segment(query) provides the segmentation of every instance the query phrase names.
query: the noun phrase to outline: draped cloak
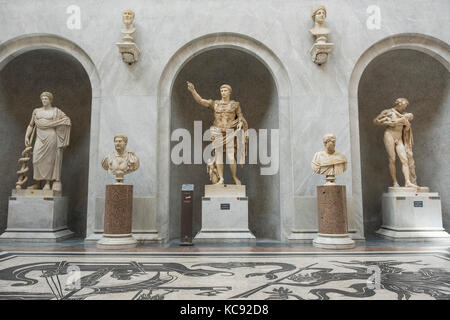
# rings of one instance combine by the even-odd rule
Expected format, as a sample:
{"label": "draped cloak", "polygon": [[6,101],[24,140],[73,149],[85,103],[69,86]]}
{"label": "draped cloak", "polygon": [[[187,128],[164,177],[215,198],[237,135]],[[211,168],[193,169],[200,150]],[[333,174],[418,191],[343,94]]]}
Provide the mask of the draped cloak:
{"label": "draped cloak", "polygon": [[59,108],[54,107],[53,116],[51,119],[42,118],[37,116],[38,109],[33,110],[33,115],[34,121],[36,128],[36,139],[33,151],[33,176],[34,180],[60,180],[63,152],[63,148],[68,146],[70,137],[71,121]]}
{"label": "draped cloak", "polygon": [[[239,102],[233,101],[226,103],[216,100],[213,105],[212,109],[215,113],[228,112],[236,112],[236,118],[228,124],[227,128],[220,128],[214,125],[210,127],[212,146],[214,150],[222,148],[223,151],[230,147],[234,147],[235,160],[242,166],[245,161],[245,157],[247,153],[248,140],[247,135],[248,125],[246,120],[243,116],[241,111]],[[236,130],[237,126],[241,120],[243,125],[241,130]]]}
{"label": "draped cloak", "polygon": [[347,160],[345,156],[341,153],[337,152],[331,155],[324,151],[316,152],[311,163],[312,168],[316,173],[324,175],[335,175],[342,174],[347,168]]}

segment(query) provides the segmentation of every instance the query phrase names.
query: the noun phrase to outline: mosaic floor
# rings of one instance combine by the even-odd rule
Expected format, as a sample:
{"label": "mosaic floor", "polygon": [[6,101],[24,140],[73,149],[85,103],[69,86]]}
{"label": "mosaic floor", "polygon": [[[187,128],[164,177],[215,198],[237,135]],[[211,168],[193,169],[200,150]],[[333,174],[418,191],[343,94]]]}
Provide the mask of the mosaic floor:
{"label": "mosaic floor", "polygon": [[263,300],[314,299],[450,299],[450,253],[446,250],[424,252],[345,252],[341,253],[277,252],[244,253],[240,252],[166,253],[102,253],[20,252],[0,253],[0,299],[135,299],[139,300],[180,299],[200,300],[205,299],[259,299]]}

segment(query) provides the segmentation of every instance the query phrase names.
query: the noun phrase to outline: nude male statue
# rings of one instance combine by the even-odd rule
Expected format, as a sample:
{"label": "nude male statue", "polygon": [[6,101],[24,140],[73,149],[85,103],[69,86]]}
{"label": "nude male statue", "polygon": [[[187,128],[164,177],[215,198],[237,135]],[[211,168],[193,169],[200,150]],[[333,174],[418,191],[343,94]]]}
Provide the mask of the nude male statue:
{"label": "nude male statue", "polygon": [[386,129],[384,133],[384,143],[389,159],[389,169],[393,182],[393,187],[399,187],[399,186],[396,176],[396,166],[395,168],[396,152],[401,162],[403,174],[405,178],[405,187],[418,188],[416,178],[415,167],[412,150],[413,142],[413,138],[411,128],[411,122],[413,119],[413,114],[404,112],[409,103],[407,99],[403,98],[399,98],[395,100],[393,108],[384,110],[373,120],[376,125],[386,126]]}
{"label": "nude male statue", "polygon": [[[224,84],[220,87],[221,100],[203,99],[197,92],[193,84],[187,81],[187,88],[191,93],[196,102],[203,106],[211,109],[214,113],[214,124],[210,127],[214,159],[208,162],[208,172],[210,173],[211,181],[218,184],[224,184],[223,171],[223,153],[225,152],[229,163],[232,176],[236,185],[241,185],[241,181],[237,178],[236,171],[236,161],[238,154],[238,150],[240,153],[241,166],[246,153],[246,146],[248,142],[248,138],[245,133],[248,129],[248,125],[242,113],[239,102],[230,100],[232,90],[231,86]],[[241,143],[242,147],[238,149],[238,143]],[[218,177],[213,177],[216,173]]]}

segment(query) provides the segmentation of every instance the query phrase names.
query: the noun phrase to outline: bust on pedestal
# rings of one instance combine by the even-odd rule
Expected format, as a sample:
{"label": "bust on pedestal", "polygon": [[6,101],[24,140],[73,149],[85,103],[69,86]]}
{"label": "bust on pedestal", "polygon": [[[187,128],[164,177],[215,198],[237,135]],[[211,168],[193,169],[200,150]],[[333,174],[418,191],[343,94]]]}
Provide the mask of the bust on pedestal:
{"label": "bust on pedestal", "polygon": [[128,139],[125,135],[119,134],[114,137],[114,142],[116,151],[104,157],[102,161],[102,167],[107,170],[116,177],[116,184],[106,186],[104,226],[104,232],[103,236],[97,243],[97,248],[108,249],[123,249],[136,247],[137,242],[132,235],[132,215],[133,193],[133,186],[124,184],[124,175],[136,171],[139,167],[139,158],[132,152],[126,151],[126,147]]}
{"label": "bust on pedestal", "polygon": [[327,38],[331,31],[329,28],[325,27],[325,21],[327,14],[326,8],[323,6],[319,6],[314,8],[312,12],[312,18],[314,22],[314,27],[308,31],[315,37],[315,42],[310,50],[310,52],[313,62],[319,65],[323,64],[327,62],[328,56],[331,52],[334,45],[333,43],[328,43]]}
{"label": "bust on pedestal", "polygon": [[[429,187],[418,186],[413,155],[413,138],[411,125],[414,115],[405,111],[409,104],[408,100],[404,98],[397,98],[392,108],[384,110],[374,119],[374,124],[386,127],[384,134],[384,142],[389,161],[389,171],[394,185],[388,188],[388,192],[382,195],[382,215],[383,223],[377,233],[385,237],[395,240],[403,240],[449,238],[450,236],[443,228],[440,195],[436,192],[429,192]],[[400,160],[405,181],[404,188],[399,185],[396,175],[396,154]]]}
{"label": "bust on pedestal", "polygon": [[136,29],[134,25],[135,14],[132,10],[128,9],[122,13],[122,18],[124,26],[121,31],[123,35],[122,42],[116,43],[122,56],[123,61],[130,65],[138,61],[140,53],[140,50],[136,44],[132,35],[135,33]]}
{"label": "bust on pedestal", "polygon": [[[25,136],[25,148],[19,161],[18,180],[9,201],[7,229],[0,237],[0,239],[24,241],[60,241],[74,235],[67,227],[68,199],[62,196],[61,172],[64,149],[69,145],[71,124],[71,120],[58,108],[52,105],[53,95],[49,92],[43,92],[40,96],[42,106],[34,109]],[[22,190],[28,179],[27,173],[29,170],[28,163],[32,155],[34,185]]]}
{"label": "bust on pedestal", "polygon": [[[224,242],[251,241],[255,240],[255,236],[250,231],[248,225],[248,200],[245,187],[237,177],[237,162],[243,166],[247,151],[248,137],[247,133],[248,125],[243,115],[239,102],[230,100],[232,90],[231,86],[225,84],[220,87],[221,100],[203,99],[197,92],[193,84],[188,82],[187,87],[197,103],[212,110],[214,114],[214,124],[210,127],[213,152],[213,158],[208,160],[207,169],[212,185],[205,185],[205,195],[202,199],[202,229],[193,240],[198,241],[219,241]],[[227,158],[235,185],[225,185],[223,171],[224,167],[224,152]]]}
{"label": "bust on pedestal", "polygon": [[312,168],[316,174],[326,175],[326,181],[325,185],[317,187],[318,215],[318,235],[313,241],[313,246],[328,249],[345,249],[355,247],[355,242],[348,236],[347,210],[346,201],[346,189],[344,185],[336,185],[335,180],[335,176],[344,172],[347,168],[347,158],[342,154],[335,151],[336,137],[334,134],[326,134],[323,138],[324,150],[316,153],[311,163]]}

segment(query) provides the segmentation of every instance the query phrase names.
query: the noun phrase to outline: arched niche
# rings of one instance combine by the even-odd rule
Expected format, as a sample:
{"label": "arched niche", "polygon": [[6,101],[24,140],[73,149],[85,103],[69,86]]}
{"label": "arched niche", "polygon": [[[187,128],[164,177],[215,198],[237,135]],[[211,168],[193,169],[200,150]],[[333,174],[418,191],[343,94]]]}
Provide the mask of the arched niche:
{"label": "arched niche", "polygon": [[[0,152],[3,164],[0,170],[3,181],[0,187],[0,232],[6,228],[7,219],[8,199],[17,179],[17,161],[24,147],[24,134],[34,108],[41,106],[39,95],[45,90],[54,93],[54,105],[63,110],[72,119],[72,125],[70,145],[64,152],[62,175],[63,194],[69,198],[69,213],[68,220],[69,228],[79,236],[85,236],[88,205],[89,158],[91,145],[91,124],[93,119],[96,125],[98,118],[98,102],[94,98],[99,96],[99,80],[94,66],[85,53],[73,43],[57,36],[37,34],[12,39],[0,45],[0,114],[0,135],[7,138],[0,140]],[[32,182],[32,172],[31,170],[27,184]]]}
{"label": "arched niche", "polygon": [[[196,103],[187,88],[186,81],[194,83],[199,94],[206,99],[220,100],[219,86],[226,83],[232,86],[232,99],[240,102],[241,108],[250,128],[259,129],[267,129],[270,143],[270,129],[278,129],[279,122],[278,115],[279,110],[277,89],[271,74],[264,64],[253,56],[243,51],[230,48],[217,48],[200,53],[187,62],[179,72],[174,82],[171,99],[171,132],[179,128],[186,128],[194,139],[194,121],[202,121],[202,134],[212,125],[214,119],[212,111]],[[279,209],[279,174],[265,176],[260,174],[260,166],[247,164],[242,168],[238,166],[238,176],[246,188],[249,201],[249,226],[257,238],[276,239],[280,238],[279,228],[280,224]],[[201,198],[204,194],[204,185],[210,183],[205,164],[186,164],[176,165],[171,162],[170,173],[170,229],[171,238],[179,237],[180,205],[180,191],[182,183],[193,183],[196,187],[194,194],[194,234],[201,229]],[[228,165],[224,166],[225,183],[233,183]],[[211,142],[207,141],[203,143],[203,149]],[[172,141],[172,147],[178,143]]]}
{"label": "arched niche", "polygon": [[[405,34],[391,37],[376,44],[363,54],[354,71],[351,82],[351,119],[353,132],[352,139],[359,151],[361,169],[362,207],[364,214],[364,227],[366,235],[372,235],[381,225],[381,196],[392,183],[388,170],[387,157],[383,142],[384,128],[375,126],[372,121],[383,109],[390,108],[396,98],[405,97],[411,102],[407,110],[415,115],[412,124],[414,136],[414,155],[419,185],[430,186],[431,191],[440,192],[441,196],[444,227],[448,230],[450,226],[450,194],[447,187],[450,182],[450,173],[446,162],[450,154],[446,150],[445,137],[450,134],[449,81],[448,45],[437,39],[422,35],[412,34]],[[397,158],[397,175],[401,185],[404,181],[399,162]],[[352,109],[356,101],[357,110]],[[355,152],[355,145],[351,147]]]}
{"label": "arched niche", "polygon": [[[170,223],[171,218],[170,205],[171,200],[180,202],[179,198],[175,200],[170,199],[171,187],[170,179],[171,163],[170,155],[171,151],[171,129],[172,93],[178,75],[193,58],[207,51],[218,49],[235,49],[250,55],[265,66],[272,77],[276,88],[278,103],[278,120],[280,151],[279,181],[281,181],[276,197],[279,197],[279,223],[265,227],[273,230],[271,234],[277,234],[281,240],[286,240],[291,232],[293,221],[294,204],[293,199],[293,185],[291,147],[292,107],[291,103],[291,84],[286,70],[276,55],[262,43],[245,35],[233,33],[215,33],[202,36],[187,43],[174,53],[166,65],[161,75],[158,87],[157,103],[158,107],[158,138],[157,155],[158,175],[157,206],[157,227],[166,242],[171,236],[176,237],[179,231],[174,223]],[[217,87],[209,92],[201,92],[205,97],[209,94],[211,98],[219,96]],[[205,168],[203,164],[202,179],[209,183],[205,174]],[[204,184],[197,186],[197,190],[201,192]],[[267,196],[264,194],[259,194],[257,200]],[[233,95],[236,101],[244,97]],[[209,118],[204,125],[210,125],[211,118]],[[205,64],[201,69],[208,69]],[[212,88],[218,84],[211,84]],[[175,194],[180,194],[178,189]],[[210,85],[207,81],[204,85]],[[257,86],[257,82],[252,85]]]}

